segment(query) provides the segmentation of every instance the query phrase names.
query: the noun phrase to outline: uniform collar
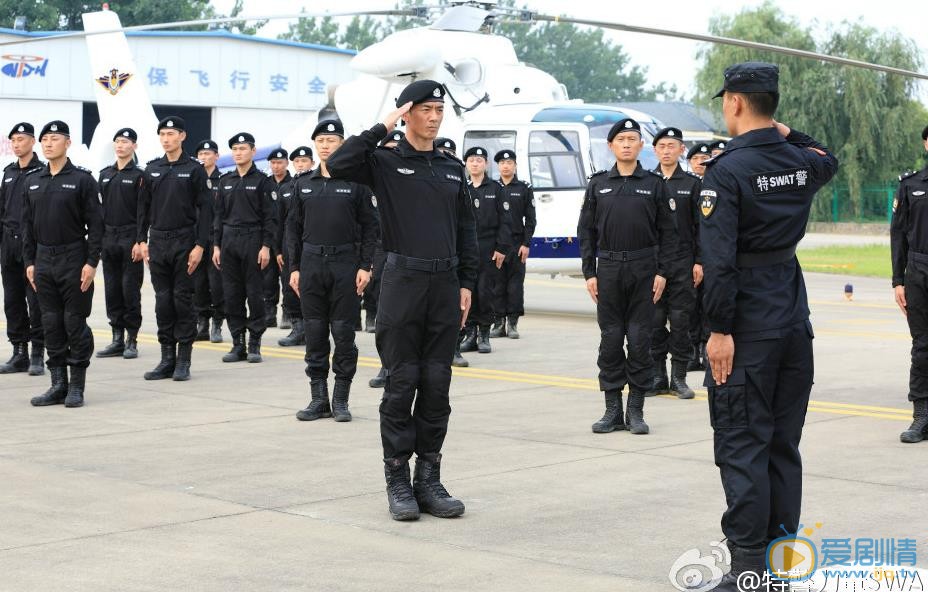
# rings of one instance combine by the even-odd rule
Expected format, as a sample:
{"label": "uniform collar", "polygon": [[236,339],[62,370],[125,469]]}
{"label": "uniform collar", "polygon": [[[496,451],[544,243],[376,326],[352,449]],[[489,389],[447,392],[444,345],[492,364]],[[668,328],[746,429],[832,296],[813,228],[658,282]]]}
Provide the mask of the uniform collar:
{"label": "uniform collar", "polygon": [[471,181],[471,186],[475,188],[479,188],[492,182],[492,180],[489,176],[485,174],[483,178],[483,180],[480,185],[473,185],[472,180]]}
{"label": "uniform collar", "polygon": [[504,187],[514,186],[515,185],[521,183],[520,179],[515,174],[509,184],[504,184],[502,178],[498,179],[498,183]]}
{"label": "uniform collar", "polygon": [[114,161],[114,162],[111,166],[116,172],[121,172],[135,168],[135,162],[131,161],[121,170],[118,165],[118,161]]}
{"label": "uniform collar", "polygon": [[[636,168],[630,176],[637,178],[644,178],[647,174],[641,165],[640,161],[637,161]],[[613,164],[613,165],[609,172],[609,177],[613,178],[617,178],[622,177],[617,168],[617,164]]]}
{"label": "uniform collar", "polygon": [[292,177],[289,171],[290,170],[288,170],[285,175],[285,176],[281,181],[277,182],[275,177],[274,180],[278,185],[288,182],[292,180]]}
{"label": "uniform collar", "polygon": [[[68,157],[66,162],[62,168],[56,176],[56,177],[66,173],[74,169],[75,167]],[[42,176],[52,176],[50,169],[50,167],[47,163],[45,166],[44,164],[44,169],[41,173]]]}
{"label": "uniform collar", "polygon": [[726,145],[725,152],[729,152],[736,149],[752,146],[758,146],[785,143],[786,139],[782,136],[776,128],[771,127],[752,130],[731,139]]}
{"label": "uniform collar", "polygon": [[30,160],[27,165],[23,168],[19,168],[18,163],[18,159],[13,162],[14,166],[18,168],[22,171],[23,170],[33,169],[34,168],[43,166],[43,163],[39,159],[36,153],[34,151]]}
{"label": "uniform collar", "polygon": [[[253,161],[252,164],[248,171],[242,176],[240,177],[243,178],[249,176],[259,171]],[[237,168],[233,168],[231,172],[237,176],[239,176]]]}
{"label": "uniform collar", "polygon": [[[674,171],[670,177],[665,177],[665,179],[678,179],[684,177],[684,173],[681,167],[676,163]],[[659,163],[653,172],[657,173],[663,177],[663,172]]]}
{"label": "uniform collar", "polygon": [[179,163],[190,160],[190,157],[186,153],[186,152],[182,150],[177,160],[171,162],[166,154],[162,157],[165,163],[171,165]]}
{"label": "uniform collar", "polygon": [[309,173],[306,173],[310,179],[328,179],[321,173],[321,166],[317,166],[314,170],[313,168]]}
{"label": "uniform collar", "polygon": [[400,155],[404,157],[421,156],[427,156],[433,158],[439,156],[444,156],[443,152],[434,147],[430,152],[415,150],[404,137],[396,145],[395,150],[399,152]]}

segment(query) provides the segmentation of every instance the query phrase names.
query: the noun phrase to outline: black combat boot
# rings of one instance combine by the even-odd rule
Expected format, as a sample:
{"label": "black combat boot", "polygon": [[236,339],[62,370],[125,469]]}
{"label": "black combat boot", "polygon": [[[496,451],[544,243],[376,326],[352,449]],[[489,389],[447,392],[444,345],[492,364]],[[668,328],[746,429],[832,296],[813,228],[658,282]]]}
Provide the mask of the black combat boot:
{"label": "black combat boot", "polygon": [[700,348],[698,343],[694,343],[691,349],[692,356],[686,367],[687,372],[705,370],[701,365],[700,361],[701,359],[701,355]]}
{"label": "black combat boot", "polygon": [[247,350],[247,361],[250,363],[261,363],[263,360],[261,353],[261,335],[250,334],[249,336]]}
{"label": "black combat boot", "polygon": [[920,442],[928,437],[928,399],[922,398],[913,401],[913,417],[914,421],[908,429],[900,434],[900,441],[904,443],[916,443]]}
{"label": "black combat boot", "polygon": [[506,317],[502,316],[497,316],[495,321],[490,331],[489,336],[493,338],[505,337],[507,335],[506,326]]}
{"label": "black combat boot", "polygon": [[222,329],[222,325],[223,319],[214,317],[212,320],[210,334],[210,339],[209,339],[211,343],[223,343]]}
{"label": "black combat boot", "polygon": [[694,391],[686,384],[686,363],[673,360],[671,364],[671,375],[670,392],[681,399],[693,399],[695,395]]}
{"label": "black combat boot", "polygon": [[391,458],[384,460],[384,470],[386,482],[386,489],[390,513],[393,519],[399,521],[418,520],[420,513],[410,480],[410,474],[408,462],[408,458]]}
{"label": "black combat boot", "polygon": [[0,374],[4,374],[22,372],[28,371],[30,364],[30,360],[28,354],[28,348],[27,343],[15,343],[12,356],[6,363],[0,366]]}
{"label": "black combat boot", "polygon": [[452,361],[451,365],[455,367],[468,367],[469,363],[461,354],[461,349],[460,342],[456,342]]}
{"label": "black combat boot", "polygon": [[477,329],[476,325],[467,325],[463,330],[464,336],[460,343],[460,351],[465,353],[475,351],[477,350]]}
{"label": "black combat boot", "polygon": [[119,327],[112,327],[112,342],[95,354],[97,358],[119,357],[123,355],[125,348],[125,332],[123,328]]}
{"label": "black combat boot", "polygon": [[446,518],[461,516],[465,510],[463,502],[451,496],[440,481],[440,465],[442,456],[439,452],[435,454],[423,455],[417,455],[413,486],[414,494],[419,507],[423,511],[437,517]]}
{"label": "black combat boot", "polygon": [[283,330],[288,330],[292,329],[292,323],[293,319],[286,313],[282,313],[279,328]]}
{"label": "black combat boot", "polygon": [[516,315],[509,315],[508,320],[507,332],[507,336],[511,339],[519,339],[520,337],[517,326],[519,317]]}
{"label": "black combat boot", "polygon": [[247,355],[245,341],[245,332],[241,331],[240,333],[233,335],[233,345],[231,350],[222,357],[222,361],[227,363],[243,361],[247,359]]}
{"label": "black combat boot", "polygon": [[620,390],[604,391],[605,401],[605,412],[602,418],[591,426],[593,433],[609,433],[615,431],[621,431],[627,429],[623,420],[623,405],[622,394]]}
{"label": "black combat boot", "polygon": [[655,362],[655,369],[651,387],[645,394],[645,396],[649,397],[665,393],[669,391],[669,387],[668,376],[666,366],[666,359],[660,359]]}
{"label": "black combat boot", "polygon": [[176,348],[175,344],[161,344],[161,360],[157,366],[151,371],[144,374],[144,380],[159,380],[172,378],[175,369],[176,361]]}
{"label": "black combat boot", "polygon": [[336,422],[349,422],[352,418],[348,405],[351,382],[350,380],[335,378],[332,400],[332,411],[333,417]]}
{"label": "black combat boot", "polygon": [[302,318],[296,318],[292,320],[292,328],[290,334],[278,340],[278,345],[284,347],[305,345],[305,337],[304,322]]}
{"label": "black combat boot", "polygon": [[386,368],[381,367],[377,375],[369,381],[369,388],[384,388],[386,384],[387,372]]}
{"label": "black combat boot", "polygon": [[65,407],[72,408],[82,407],[84,403],[84,397],[86,373],[86,367],[80,367],[70,366],[70,380],[66,396],[64,403]]}
{"label": "black combat boot", "polygon": [[479,333],[477,341],[477,351],[482,354],[491,353],[492,349],[490,343],[490,326],[481,325],[479,328]]}
{"label": "black combat boot", "polygon": [[[759,592],[768,588],[762,582],[766,579],[764,575],[767,569],[766,562],[766,546],[761,546],[748,548],[736,546],[728,542],[731,554],[731,570],[725,574],[718,585],[714,588],[714,592]],[[744,581],[739,585],[739,576],[746,572],[753,572],[757,577],[751,579],[757,582],[758,586],[744,587]]]}
{"label": "black combat boot", "polygon": [[209,341],[209,317],[203,316],[198,317],[197,332],[195,337],[195,341]]}
{"label": "black combat boot", "polygon": [[311,399],[307,407],[297,412],[296,417],[301,421],[311,421],[332,416],[329,399],[326,380],[322,379],[311,380],[310,386],[311,394]]}
{"label": "black combat boot", "polygon": [[639,392],[630,392],[625,417],[625,423],[629,431],[633,434],[640,435],[649,433],[649,427],[645,422],[643,416],[644,394]]}
{"label": "black combat boot", "polygon": [[36,406],[45,406],[63,404],[68,394],[69,387],[68,380],[67,367],[55,367],[49,369],[51,380],[51,387],[44,393],[31,399],[31,405]]}
{"label": "black combat boot", "polygon": [[193,343],[179,343],[177,349],[177,355],[176,366],[172,376],[174,381],[186,381],[190,380],[190,373]]}
{"label": "black combat boot", "polygon": [[129,329],[124,350],[122,355],[124,359],[134,359],[138,357],[137,338],[138,329]]}
{"label": "black combat boot", "polygon": [[45,371],[44,360],[44,345],[33,342],[31,352],[28,373],[31,376],[39,376],[43,375]]}
{"label": "black combat boot", "polygon": [[365,325],[364,329],[366,333],[375,333],[376,329],[376,313],[371,311],[367,311],[365,317]]}

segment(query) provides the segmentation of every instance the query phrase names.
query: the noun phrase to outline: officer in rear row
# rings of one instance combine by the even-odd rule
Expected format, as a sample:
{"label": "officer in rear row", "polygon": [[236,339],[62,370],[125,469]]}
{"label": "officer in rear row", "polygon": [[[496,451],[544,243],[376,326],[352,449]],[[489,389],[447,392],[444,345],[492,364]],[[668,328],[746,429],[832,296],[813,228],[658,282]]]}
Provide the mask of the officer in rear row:
{"label": "officer in rear row", "polygon": [[81,407],[84,402],[86,372],[94,346],[93,335],[86,321],[91,312],[95,272],[100,258],[103,230],[103,217],[96,183],[90,171],[73,165],[67,155],[71,142],[68,124],[62,121],[52,121],[44,126],[38,138],[48,165],[26,176],[23,221],[23,254],[27,277],[40,299],[51,380],[51,389],[31,400],[33,407],[63,404],[67,407]]}
{"label": "officer in rear row", "polygon": [[[907,319],[912,339],[908,400],[913,403],[913,422],[909,428],[900,434],[900,440],[905,443],[916,443],[928,438],[928,165],[920,171],[913,171],[900,176],[900,182],[893,204],[893,214],[891,226],[892,280],[896,302]],[[920,135],[928,152],[928,127]]]}
{"label": "officer in rear row", "polygon": [[[288,335],[278,340],[278,345],[284,347],[305,345],[305,333],[298,291],[293,289],[290,284],[290,261],[287,234],[289,213],[295,198],[294,187],[296,176],[287,183],[279,187],[277,203],[279,228],[277,254],[277,264],[280,270],[281,282],[283,317],[291,320],[291,330]],[[290,159],[293,164],[296,175],[309,171],[313,169],[314,165],[312,148],[305,146],[299,146],[290,153]]]}
{"label": "officer in rear row", "polygon": [[[605,414],[591,427],[595,434],[627,429],[634,434],[647,434],[650,430],[643,417],[644,396],[654,378],[650,350],[655,304],[660,300],[666,285],[664,260],[676,248],[674,219],[661,175],[643,168],[637,159],[644,145],[639,123],[632,119],[624,119],[613,124],[606,138],[617,162],[609,171],[600,171],[591,177],[585,195],[578,226],[583,272],[591,298],[597,305],[597,315],[601,333],[598,362],[600,387],[605,397]],[[622,391],[627,383],[629,387],[628,407],[623,420]],[[628,355],[623,354],[627,339]]]}
{"label": "officer in rear row", "polygon": [[[221,273],[214,265],[205,263],[197,267],[193,277],[195,285],[195,306],[198,317],[197,340],[208,340],[213,343],[223,342],[222,331],[222,324],[225,317]],[[208,185],[212,193],[214,209],[218,194],[220,173],[217,164],[219,153],[218,144],[212,140],[203,140],[198,145],[196,156],[202,164],[208,179]],[[210,238],[205,252],[209,258],[213,251],[213,230],[211,221],[210,226]]]}
{"label": "officer in rear row", "polygon": [[[277,314],[277,306],[281,299],[282,292],[287,286],[282,281],[280,268],[276,263],[281,252],[278,248],[278,244],[283,240],[282,236],[284,229],[278,222],[287,218],[281,216],[281,208],[277,201],[284,190],[292,181],[292,177],[289,171],[289,153],[284,148],[277,148],[268,155],[268,160],[270,171],[269,177],[274,183],[274,192],[278,197],[274,199],[274,204],[277,211],[278,229],[276,240],[271,250],[272,263],[263,270],[265,309],[267,327],[278,327]],[[289,318],[284,314],[279,325],[283,329],[292,329],[292,324]]]}

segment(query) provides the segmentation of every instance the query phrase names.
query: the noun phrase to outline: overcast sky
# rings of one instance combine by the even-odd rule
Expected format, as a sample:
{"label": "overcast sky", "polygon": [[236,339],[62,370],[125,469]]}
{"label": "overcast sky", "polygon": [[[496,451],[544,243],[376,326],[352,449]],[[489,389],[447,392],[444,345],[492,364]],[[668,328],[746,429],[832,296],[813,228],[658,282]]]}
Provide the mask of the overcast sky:
{"label": "overcast sky", "polygon": [[[611,3],[619,8],[604,13],[603,7],[609,5],[601,0],[572,0],[568,4],[561,0],[518,0],[517,4],[526,4],[536,12],[550,14],[568,14],[573,17],[612,21],[635,25],[707,34],[710,16],[718,14],[734,14],[743,8],[761,5],[763,0],[691,0],[686,2],[675,0]],[[917,41],[923,56],[928,56],[928,37],[924,33],[925,23],[928,18],[928,5],[922,0],[849,0],[822,2],[803,0],[777,0],[776,4],[786,14],[794,17],[801,23],[812,25],[821,37],[844,20],[860,20],[880,30],[897,29],[904,35]],[[675,84],[689,97],[694,91],[693,72],[696,66],[695,53],[699,46],[697,42],[637,34],[610,31],[606,34],[622,45],[634,64],[647,67],[649,82],[653,84],[665,81]],[[309,2],[286,0],[244,0],[244,15],[288,14],[298,12],[301,5],[311,12],[394,8],[395,0],[344,1],[316,0]],[[287,21],[272,21],[259,32],[262,36],[274,37],[287,30]],[[228,14],[235,0],[212,0],[218,12]],[[928,104],[928,81],[921,81],[920,96]]]}

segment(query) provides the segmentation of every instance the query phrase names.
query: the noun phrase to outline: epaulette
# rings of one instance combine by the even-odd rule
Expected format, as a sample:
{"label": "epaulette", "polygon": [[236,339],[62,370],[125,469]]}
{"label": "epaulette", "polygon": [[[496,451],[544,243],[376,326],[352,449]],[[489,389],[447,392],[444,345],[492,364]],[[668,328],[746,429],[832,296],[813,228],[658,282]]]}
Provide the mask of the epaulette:
{"label": "epaulette", "polygon": [[912,170],[903,173],[899,176],[899,180],[900,182],[907,178],[913,176],[919,172],[916,170]]}
{"label": "epaulette", "polygon": [[193,156],[189,156],[190,160],[198,164],[203,165],[203,162]]}
{"label": "epaulette", "polygon": [[592,178],[603,174],[608,172],[608,170],[606,169],[602,169],[591,174],[588,178],[588,179],[592,179]]}
{"label": "epaulette", "polygon": [[162,157],[157,157],[148,161],[147,161],[146,165],[149,165],[161,160]]}
{"label": "epaulette", "polygon": [[220,179],[233,173],[237,171],[234,168],[230,170],[225,172],[225,173],[220,174]]}
{"label": "epaulette", "polygon": [[296,174],[291,177],[291,182],[292,181],[311,172],[311,170],[306,170],[298,172]]}
{"label": "epaulette", "polygon": [[720,158],[729,153],[730,152],[727,150],[720,153],[715,156],[710,158],[703,162],[703,166],[709,166],[716,163]]}
{"label": "epaulette", "polygon": [[89,169],[79,165],[74,165],[74,168],[87,174],[92,175],[93,175],[93,172]]}
{"label": "epaulette", "polygon": [[663,174],[652,170],[647,170],[647,172],[662,179],[663,180],[664,178]]}
{"label": "epaulette", "polygon": [[33,169],[27,170],[24,174],[24,176],[29,175],[30,175],[46,168],[45,166],[41,166]]}
{"label": "epaulette", "polygon": [[703,179],[699,175],[691,171],[685,171],[685,174],[691,177],[698,179]]}
{"label": "epaulette", "polygon": [[16,163],[15,161],[11,162],[3,169],[5,171],[10,169],[14,167]]}

